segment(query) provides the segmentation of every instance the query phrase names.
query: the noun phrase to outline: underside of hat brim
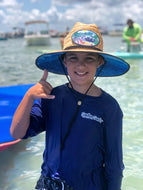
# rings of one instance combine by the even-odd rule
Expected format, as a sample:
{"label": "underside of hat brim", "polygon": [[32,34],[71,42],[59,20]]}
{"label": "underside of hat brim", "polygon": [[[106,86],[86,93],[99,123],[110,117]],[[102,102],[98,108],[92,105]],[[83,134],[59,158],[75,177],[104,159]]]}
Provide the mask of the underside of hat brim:
{"label": "underside of hat brim", "polygon": [[[50,72],[57,74],[65,75],[65,73],[66,71],[66,74],[68,74],[66,69],[64,66],[64,69],[63,68],[61,64],[62,61],[61,56],[68,52],[90,52],[97,53],[100,55],[104,58],[104,67],[100,73],[99,76],[102,77],[108,77],[119,76],[124,74],[128,71],[130,67],[128,63],[124,60],[118,57],[101,51],[89,49],[71,49],[69,50],[63,50],[55,51],[48,53],[43,54],[38,57],[37,58],[35,62],[36,66],[41,69],[43,70],[46,69]],[[97,69],[96,76],[99,71],[100,69],[100,67]],[[64,72],[64,71],[65,68],[65,72]]]}

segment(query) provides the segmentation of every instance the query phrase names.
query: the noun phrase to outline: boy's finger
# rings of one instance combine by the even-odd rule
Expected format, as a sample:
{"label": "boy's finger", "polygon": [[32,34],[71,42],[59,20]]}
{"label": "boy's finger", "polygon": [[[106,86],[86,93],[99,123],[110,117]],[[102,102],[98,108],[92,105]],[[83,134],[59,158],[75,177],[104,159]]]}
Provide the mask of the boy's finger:
{"label": "boy's finger", "polygon": [[48,71],[45,69],[44,68],[44,73],[41,79],[46,81],[47,77],[48,77]]}

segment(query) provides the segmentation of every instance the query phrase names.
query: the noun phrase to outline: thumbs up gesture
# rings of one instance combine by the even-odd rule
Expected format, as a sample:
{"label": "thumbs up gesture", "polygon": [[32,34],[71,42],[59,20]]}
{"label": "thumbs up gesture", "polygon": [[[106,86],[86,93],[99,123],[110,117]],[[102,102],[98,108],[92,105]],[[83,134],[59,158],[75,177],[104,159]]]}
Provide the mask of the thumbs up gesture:
{"label": "thumbs up gesture", "polygon": [[55,97],[54,95],[50,95],[51,92],[53,88],[51,87],[53,86],[49,85],[51,84],[46,81],[48,76],[48,71],[46,70],[44,70],[44,73],[42,77],[38,83],[29,89],[29,93],[33,100],[42,98],[49,99],[54,99]]}

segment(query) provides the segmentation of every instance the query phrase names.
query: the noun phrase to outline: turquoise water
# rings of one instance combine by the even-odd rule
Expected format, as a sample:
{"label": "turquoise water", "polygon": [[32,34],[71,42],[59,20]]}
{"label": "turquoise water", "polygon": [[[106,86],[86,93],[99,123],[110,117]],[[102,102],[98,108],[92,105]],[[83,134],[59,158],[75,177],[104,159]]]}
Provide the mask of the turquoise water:
{"label": "turquoise water", "polygon": [[[124,113],[123,130],[123,142],[124,160],[125,166],[122,190],[143,190],[143,117],[143,100],[142,96],[143,92],[143,77],[142,73],[143,69],[143,60],[129,60],[128,63],[130,64],[131,68],[129,72],[121,77],[111,78],[97,78],[96,84],[115,97],[118,101]],[[0,153],[0,190],[24,190],[22,189],[30,190],[34,189],[35,184],[40,174],[40,168],[42,161],[42,157],[44,146],[44,133],[36,137],[21,142]],[[5,86],[38,82],[43,72],[37,68],[34,63],[36,57],[39,55],[38,50],[46,48],[44,47],[26,47],[25,44],[24,39],[12,39],[5,41],[0,41],[0,86]],[[103,36],[104,40],[105,51],[109,52],[120,49],[118,48],[123,45],[120,37],[115,37]],[[49,73],[48,81],[54,86],[59,85],[67,81],[64,76],[59,76]],[[51,45],[47,49],[51,50],[56,49],[60,49],[59,38],[53,38]]]}

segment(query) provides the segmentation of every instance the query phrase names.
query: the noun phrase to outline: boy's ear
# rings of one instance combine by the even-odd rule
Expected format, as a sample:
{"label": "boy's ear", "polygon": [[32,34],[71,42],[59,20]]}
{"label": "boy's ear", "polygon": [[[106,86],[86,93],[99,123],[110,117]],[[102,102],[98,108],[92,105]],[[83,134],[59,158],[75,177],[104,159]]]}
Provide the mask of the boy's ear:
{"label": "boy's ear", "polygon": [[104,59],[101,55],[99,58],[98,65],[99,68],[103,63],[104,65]]}

